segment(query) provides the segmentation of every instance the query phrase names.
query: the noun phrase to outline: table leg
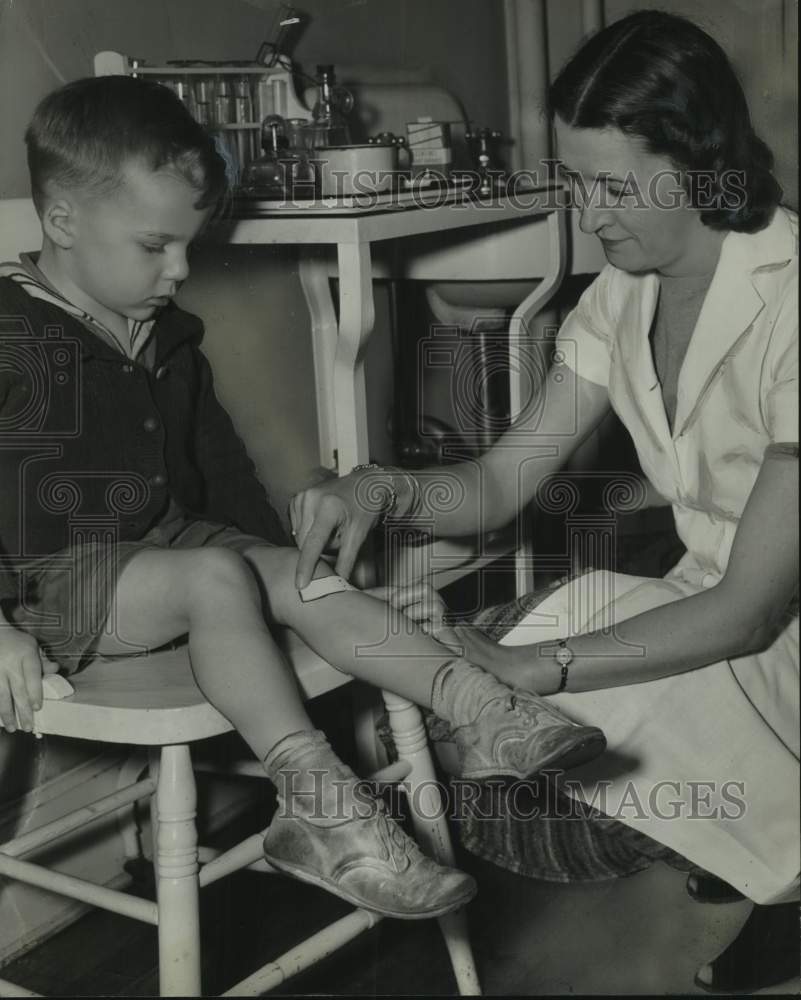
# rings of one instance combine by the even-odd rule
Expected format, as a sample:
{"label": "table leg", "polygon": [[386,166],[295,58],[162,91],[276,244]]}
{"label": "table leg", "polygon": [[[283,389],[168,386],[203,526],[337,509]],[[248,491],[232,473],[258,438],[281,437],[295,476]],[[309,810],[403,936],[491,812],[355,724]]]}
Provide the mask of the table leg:
{"label": "table leg", "polygon": [[[560,285],[566,268],[565,211],[558,209],[548,216],[550,253],[548,269],[542,280],[533,291],[517,308],[510,323],[509,340],[510,363],[509,368],[510,416],[512,422],[518,417],[525,404],[523,396],[526,386],[532,387],[532,377],[525,374],[535,372],[537,365],[535,354],[541,347],[535,340],[531,326],[536,314],[543,309]],[[516,552],[516,593],[520,597],[534,589],[533,554],[530,529],[525,511],[521,510],[519,516],[519,532],[520,544]],[[527,364],[527,357],[531,357],[531,363]]]}
{"label": "table leg", "polygon": [[372,283],[370,244],[338,244],[339,297],[340,301],[338,333],[334,363],[334,401],[339,472],[346,475],[353,466],[369,461],[369,450],[364,369],[364,355],[374,325],[375,313]]}
{"label": "table leg", "polygon": [[338,323],[331,293],[327,261],[321,256],[302,255],[300,265],[300,279],[310,314],[311,322],[321,464],[328,468],[338,468],[340,474],[347,474],[353,466],[369,461],[369,450],[364,373],[364,355],[375,320],[370,244],[339,244],[337,248],[340,305]]}
{"label": "table leg", "polygon": [[315,392],[318,420],[318,435],[320,463],[323,468],[335,469],[337,448],[336,431],[336,414],[334,402],[334,363],[337,339],[337,321],[331,291],[327,260],[318,254],[300,254],[299,277],[310,315],[314,366]]}

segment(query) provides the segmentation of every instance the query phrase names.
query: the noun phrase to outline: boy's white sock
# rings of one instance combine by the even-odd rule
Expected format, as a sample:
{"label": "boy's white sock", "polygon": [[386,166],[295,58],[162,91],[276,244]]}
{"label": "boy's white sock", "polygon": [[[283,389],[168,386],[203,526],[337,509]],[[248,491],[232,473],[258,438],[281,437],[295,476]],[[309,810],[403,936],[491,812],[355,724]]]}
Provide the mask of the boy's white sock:
{"label": "boy's white sock", "polygon": [[376,802],[371,793],[371,783],[360,779],[334,753],[324,733],[318,730],[305,730],[290,734],[278,742],[265,757],[263,765],[278,792],[279,808],[290,814],[300,816],[319,825],[335,825],[354,818],[366,818],[375,812]]}

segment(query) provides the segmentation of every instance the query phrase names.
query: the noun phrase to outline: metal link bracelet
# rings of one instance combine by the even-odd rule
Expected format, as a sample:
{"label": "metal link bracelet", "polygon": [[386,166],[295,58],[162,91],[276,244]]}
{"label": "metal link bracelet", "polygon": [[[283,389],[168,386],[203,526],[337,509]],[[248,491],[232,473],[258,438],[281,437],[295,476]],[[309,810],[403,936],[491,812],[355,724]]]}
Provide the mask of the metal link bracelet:
{"label": "metal link bracelet", "polygon": [[389,474],[389,481],[386,485],[388,501],[381,513],[381,524],[385,523],[394,517],[398,501],[398,494],[392,479],[395,474],[402,476],[409,487],[412,500],[410,505],[403,517],[413,516],[417,511],[421,498],[421,492],[419,482],[411,473],[394,466],[383,466],[377,463],[371,462],[353,466],[352,472],[375,470]]}
{"label": "metal link bracelet", "polygon": [[386,522],[387,518],[391,516],[397,504],[398,496],[391,479],[391,467],[386,467],[373,462],[356,465],[352,468],[351,472],[368,471],[373,470],[386,473],[390,471],[390,478],[385,487],[387,491],[388,500],[386,504],[382,509],[380,513],[380,520],[382,524]]}

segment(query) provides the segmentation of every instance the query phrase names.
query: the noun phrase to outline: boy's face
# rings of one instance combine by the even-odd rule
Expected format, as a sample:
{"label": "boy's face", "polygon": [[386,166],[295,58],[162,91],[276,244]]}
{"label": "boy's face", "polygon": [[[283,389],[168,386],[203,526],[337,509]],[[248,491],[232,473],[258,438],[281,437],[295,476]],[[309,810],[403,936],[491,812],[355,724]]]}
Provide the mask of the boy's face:
{"label": "boy's face", "polygon": [[98,320],[107,312],[135,320],[146,320],[172,297],[189,274],[187,254],[190,243],[208,219],[211,209],[194,208],[199,193],[182,178],[167,170],[154,171],[132,160],[123,170],[123,183],[110,195],[98,198],[80,194],[74,197],[73,240],[70,255],[70,278],[90,300],[100,306],[96,311]]}

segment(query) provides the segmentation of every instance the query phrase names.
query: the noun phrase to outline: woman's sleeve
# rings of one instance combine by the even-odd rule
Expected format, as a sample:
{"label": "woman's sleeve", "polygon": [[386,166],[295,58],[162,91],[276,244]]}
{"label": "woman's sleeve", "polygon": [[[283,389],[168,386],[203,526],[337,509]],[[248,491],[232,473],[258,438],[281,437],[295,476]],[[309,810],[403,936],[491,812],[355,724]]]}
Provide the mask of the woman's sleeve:
{"label": "woman's sleeve", "polygon": [[612,288],[616,271],[611,265],[607,265],[581,296],[576,306],[567,316],[560,329],[556,341],[556,348],[563,352],[565,361],[580,377],[603,387],[608,387],[615,328]]}
{"label": "woman's sleeve", "polygon": [[762,397],[765,421],[771,441],[775,443],[798,443],[799,406],[798,401],[799,384],[798,377],[798,290],[796,282],[792,282],[777,315],[765,360]]}

